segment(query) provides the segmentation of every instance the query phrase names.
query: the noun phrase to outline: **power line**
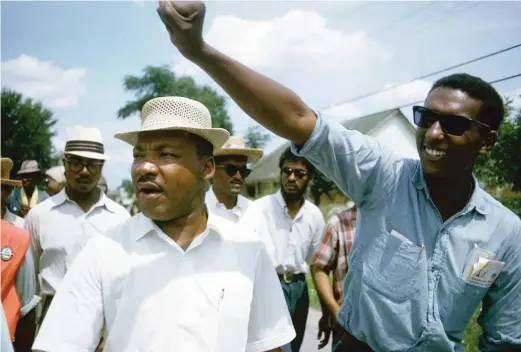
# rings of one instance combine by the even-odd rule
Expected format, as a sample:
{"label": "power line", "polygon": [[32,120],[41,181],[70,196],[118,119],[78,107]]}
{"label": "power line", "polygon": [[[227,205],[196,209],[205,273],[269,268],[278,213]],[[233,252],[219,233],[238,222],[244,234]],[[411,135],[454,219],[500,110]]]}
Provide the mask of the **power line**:
{"label": "power line", "polygon": [[375,36],[373,35],[384,30],[388,29],[396,24],[409,18],[413,16],[431,6],[435,4],[434,0],[426,5],[409,13],[408,13],[401,17],[386,25],[382,27],[377,29],[369,34],[367,35],[370,37]]}
{"label": "power line", "polygon": [[326,110],[337,106],[345,104],[385,92],[414,82],[420,80],[463,66],[486,59],[487,58],[521,47],[521,44],[517,44],[507,48],[484,55],[470,60],[435,71],[415,78],[403,83],[395,84],[383,89],[363,94],[335,104],[330,105],[324,108],[320,109],[320,111]]}
{"label": "power line", "polygon": [[[520,73],[512,75],[491,81],[487,82],[492,85],[498,83],[521,77],[521,73]],[[407,107],[413,105],[419,104],[424,102],[424,99],[423,99],[421,100],[420,100],[412,102],[405,104],[400,105],[390,109],[385,109],[388,110],[393,110],[402,108]]]}

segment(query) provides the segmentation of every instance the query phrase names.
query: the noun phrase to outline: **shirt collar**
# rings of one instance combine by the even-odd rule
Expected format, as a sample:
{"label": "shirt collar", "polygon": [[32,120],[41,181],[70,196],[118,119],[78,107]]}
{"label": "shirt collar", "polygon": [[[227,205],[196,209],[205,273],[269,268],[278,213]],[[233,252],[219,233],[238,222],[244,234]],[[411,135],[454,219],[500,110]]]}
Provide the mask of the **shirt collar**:
{"label": "shirt collar", "polygon": [[[483,215],[487,215],[488,213],[484,199],[484,192],[481,188],[477,179],[473,173],[474,189],[472,195],[466,208],[466,212],[474,210],[478,212]],[[412,183],[413,183],[417,190],[423,190],[427,191],[425,180],[423,176],[422,168],[420,163],[418,163],[412,179]]]}
{"label": "shirt collar", "polygon": [[[134,216],[132,224],[132,230],[135,235],[135,241],[138,241],[145,236],[153,232],[158,235],[163,234],[168,237],[155,223],[153,220],[147,217],[142,213],[140,213]],[[218,219],[220,217],[213,215],[207,208],[208,215],[207,226],[204,232],[196,238],[194,240],[190,246],[191,247],[200,243],[204,240],[204,238],[210,235],[217,235],[222,236],[223,232],[223,228]]]}
{"label": "shirt collar", "polygon": [[[117,210],[116,204],[113,203],[104,193],[100,191],[100,197],[98,201],[93,205],[91,209],[104,206],[109,212],[115,213]],[[68,197],[68,196],[64,187],[60,192],[52,197],[54,203],[53,208],[61,205],[67,202],[76,203]]]}
{"label": "shirt collar", "polygon": [[[239,194],[237,199],[237,203],[235,207],[229,210],[234,212],[238,212],[242,214],[243,211],[247,208],[248,204],[248,200],[243,196]],[[208,191],[207,193],[208,199],[212,204],[217,206],[220,205],[225,208],[224,204],[219,201],[216,196],[212,186]]]}

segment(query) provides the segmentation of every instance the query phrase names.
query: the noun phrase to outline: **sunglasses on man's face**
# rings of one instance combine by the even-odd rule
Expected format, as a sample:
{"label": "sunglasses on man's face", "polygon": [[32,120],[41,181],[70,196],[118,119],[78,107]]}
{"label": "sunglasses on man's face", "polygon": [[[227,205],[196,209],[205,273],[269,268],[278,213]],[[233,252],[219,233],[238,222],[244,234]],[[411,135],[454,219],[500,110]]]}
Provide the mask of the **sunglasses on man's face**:
{"label": "sunglasses on man's face", "polygon": [[435,122],[439,122],[443,132],[455,136],[461,136],[474,125],[482,128],[491,129],[488,125],[464,116],[447,114],[442,114],[421,106],[413,106],[413,115],[414,123],[421,128],[430,128]]}
{"label": "sunglasses on man's face", "polygon": [[296,175],[294,176],[300,179],[308,175],[308,172],[304,170],[300,169],[295,169],[287,167],[283,167],[285,168],[282,168],[282,172],[288,177],[292,174]]}
{"label": "sunglasses on man's face", "polygon": [[228,176],[232,177],[236,175],[238,171],[239,172],[242,178],[247,178],[251,172],[252,171],[245,166],[239,167],[235,165],[231,164],[227,164],[225,165],[218,165],[215,167],[220,168],[224,168],[225,171]]}

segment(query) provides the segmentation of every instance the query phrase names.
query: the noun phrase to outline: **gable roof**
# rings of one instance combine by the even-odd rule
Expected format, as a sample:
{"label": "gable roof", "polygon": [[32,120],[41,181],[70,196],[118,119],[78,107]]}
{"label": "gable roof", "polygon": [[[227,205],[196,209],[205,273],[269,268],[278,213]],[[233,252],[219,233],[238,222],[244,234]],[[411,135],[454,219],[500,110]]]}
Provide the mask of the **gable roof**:
{"label": "gable roof", "polygon": [[[272,152],[264,157],[252,166],[252,172],[246,180],[247,184],[262,182],[268,182],[279,179],[279,168],[278,164],[280,157],[284,151],[290,144],[289,142],[285,142]],[[413,134],[415,130],[403,113],[398,109],[392,109],[373,114],[346,120],[341,124],[347,129],[356,130],[364,134],[371,134],[372,131],[392,117],[400,117],[405,119],[410,127]]]}

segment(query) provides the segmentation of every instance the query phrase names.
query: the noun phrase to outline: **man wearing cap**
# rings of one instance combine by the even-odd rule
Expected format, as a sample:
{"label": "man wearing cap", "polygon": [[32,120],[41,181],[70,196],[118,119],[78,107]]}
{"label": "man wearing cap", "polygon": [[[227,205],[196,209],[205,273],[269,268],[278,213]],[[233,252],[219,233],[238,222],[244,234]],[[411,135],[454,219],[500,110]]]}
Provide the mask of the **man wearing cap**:
{"label": "man wearing cap", "polygon": [[51,196],[52,196],[58,193],[65,187],[66,183],[65,173],[65,169],[63,165],[58,166],[54,166],[44,172],[46,177],[45,182],[45,191]]}
{"label": "man wearing cap", "polygon": [[26,218],[25,226],[30,232],[40,284],[41,293],[44,299],[42,317],[43,318],[68,269],[89,238],[99,234],[103,234],[110,228],[130,217],[129,213],[122,207],[107,197],[97,186],[104,162],[108,157],[105,153],[101,133],[97,128],[88,128],[80,126],[74,126],[71,131],[66,143],[63,162],[65,169],[66,187],[55,195],[34,207],[28,214]]}
{"label": "man wearing cap", "polygon": [[19,351],[29,351],[34,338],[35,326],[35,308],[41,299],[36,294],[37,287],[33,256],[30,247],[30,236],[23,228],[24,223],[23,219],[9,212],[5,204],[13,188],[22,186],[22,181],[10,179],[10,172],[13,166],[12,160],[8,158],[1,158],[1,210],[2,216],[1,233],[1,254],[2,278],[1,282],[2,294],[2,304],[5,310],[11,335],[11,341],[16,338],[15,345]]}
{"label": "man wearing cap", "polygon": [[93,351],[103,333],[106,352],[147,351],[233,352],[254,351],[280,351],[279,347],[291,341],[295,335],[277,277],[264,246],[250,228],[211,213],[205,205],[205,193],[208,181],[213,177],[215,169],[213,150],[219,149],[229,137],[227,130],[211,127],[210,112],[201,103],[182,97],[163,97],[149,100],[142,109],[142,128],[137,131],[118,134],[115,137],[132,145],[134,157],[131,173],[137,200],[142,212],[110,231],[107,235],[93,238],[74,262],[54,300],[33,347],[34,351]]}
{"label": "man wearing cap", "polygon": [[37,187],[41,177],[41,171],[36,160],[27,160],[22,163],[20,170],[17,173],[22,181],[22,187],[15,189],[7,205],[11,212],[18,215],[23,218],[27,213],[31,209],[37,204],[48,198],[49,196],[44,190]]}
{"label": "man wearing cap", "polygon": [[264,152],[260,149],[248,148],[242,138],[237,136],[231,136],[229,140],[219,149],[215,151],[214,156],[216,168],[212,186],[206,194],[206,204],[210,211],[231,221],[236,223],[240,222],[252,226],[261,240],[266,244],[266,248],[271,259],[273,257],[274,249],[266,223],[261,211],[254,202],[241,195],[245,180],[251,171],[246,164],[257,162],[262,156]]}

